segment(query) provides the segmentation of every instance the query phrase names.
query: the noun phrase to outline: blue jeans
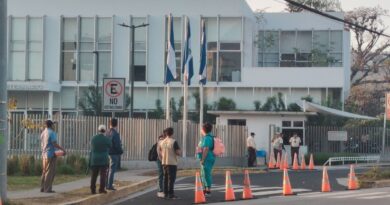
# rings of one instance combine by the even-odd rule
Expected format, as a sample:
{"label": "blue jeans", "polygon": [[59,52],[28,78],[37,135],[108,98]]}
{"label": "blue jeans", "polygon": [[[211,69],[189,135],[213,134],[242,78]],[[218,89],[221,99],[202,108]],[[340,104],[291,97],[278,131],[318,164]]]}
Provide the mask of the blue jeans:
{"label": "blue jeans", "polygon": [[107,187],[108,189],[113,188],[114,176],[115,173],[118,167],[119,162],[120,158],[120,155],[109,155],[110,161],[108,177]]}
{"label": "blue jeans", "polygon": [[164,174],[162,165],[160,160],[158,159],[157,158],[156,165],[157,163],[158,173],[158,192],[163,192],[163,184]]}

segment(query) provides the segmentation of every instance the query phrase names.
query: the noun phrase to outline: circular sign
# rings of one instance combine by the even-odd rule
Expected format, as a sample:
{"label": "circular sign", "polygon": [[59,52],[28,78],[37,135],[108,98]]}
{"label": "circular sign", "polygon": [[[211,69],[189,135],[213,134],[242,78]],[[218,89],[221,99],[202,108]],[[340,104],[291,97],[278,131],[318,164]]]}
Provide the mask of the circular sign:
{"label": "circular sign", "polygon": [[123,85],[117,80],[111,80],[110,82],[109,80],[105,86],[105,89],[104,89],[107,96],[112,97],[117,97],[121,95],[124,89],[123,90]]}

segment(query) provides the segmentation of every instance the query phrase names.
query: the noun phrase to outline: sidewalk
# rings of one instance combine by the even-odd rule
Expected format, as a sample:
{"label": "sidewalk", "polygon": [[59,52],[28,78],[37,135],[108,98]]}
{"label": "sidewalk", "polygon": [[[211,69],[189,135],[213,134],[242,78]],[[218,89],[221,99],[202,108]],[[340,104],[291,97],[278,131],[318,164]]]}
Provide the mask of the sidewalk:
{"label": "sidewalk", "polygon": [[[8,191],[8,198],[12,200],[19,199],[34,198],[55,197],[63,193],[69,192],[87,187],[89,188],[90,182],[90,177],[86,175],[86,178],[79,180],[67,183],[56,185],[53,186],[53,190],[57,193],[41,193],[39,188],[32,189],[28,190],[18,191]],[[154,176],[143,176],[143,173],[147,172],[156,171],[151,169],[149,170],[129,170],[117,172],[115,176],[115,181],[136,183],[150,179],[154,179]]]}

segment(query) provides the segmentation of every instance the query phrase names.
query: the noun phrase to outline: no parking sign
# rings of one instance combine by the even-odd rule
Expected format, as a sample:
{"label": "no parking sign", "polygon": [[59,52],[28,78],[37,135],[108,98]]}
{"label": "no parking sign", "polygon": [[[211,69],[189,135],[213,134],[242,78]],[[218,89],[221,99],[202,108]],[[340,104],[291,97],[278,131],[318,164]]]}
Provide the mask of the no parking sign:
{"label": "no parking sign", "polygon": [[103,110],[106,111],[123,111],[125,108],[125,78],[104,78],[103,81]]}

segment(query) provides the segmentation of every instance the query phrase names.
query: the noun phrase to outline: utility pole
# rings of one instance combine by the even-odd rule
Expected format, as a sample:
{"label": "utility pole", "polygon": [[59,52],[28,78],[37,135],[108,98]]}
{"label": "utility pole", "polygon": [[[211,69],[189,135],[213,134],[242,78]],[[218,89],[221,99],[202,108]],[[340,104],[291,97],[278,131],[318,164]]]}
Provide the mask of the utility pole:
{"label": "utility pole", "polygon": [[4,202],[7,198],[7,165],[8,143],[8,137],[7,126],[8,122],[7,115],[7,106],[8,102],[7,97],[7,64],[6,51],[7,51],[6,47],[7,43],[6,44],[7,26],[7,0],[0,0],[0,198],[0,202]]}

